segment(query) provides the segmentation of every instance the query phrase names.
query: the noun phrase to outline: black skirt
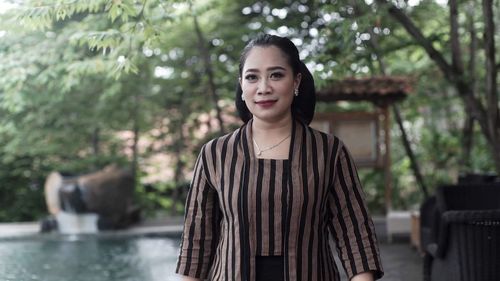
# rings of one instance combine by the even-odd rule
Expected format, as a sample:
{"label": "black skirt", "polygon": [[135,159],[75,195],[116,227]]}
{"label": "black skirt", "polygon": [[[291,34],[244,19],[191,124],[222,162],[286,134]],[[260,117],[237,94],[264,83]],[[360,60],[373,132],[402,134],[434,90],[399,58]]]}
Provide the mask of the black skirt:
{"label": "black skirt", "polygon": [[284,281],[284,256],[256,256],[255,260],[256,262],[256,281]]}

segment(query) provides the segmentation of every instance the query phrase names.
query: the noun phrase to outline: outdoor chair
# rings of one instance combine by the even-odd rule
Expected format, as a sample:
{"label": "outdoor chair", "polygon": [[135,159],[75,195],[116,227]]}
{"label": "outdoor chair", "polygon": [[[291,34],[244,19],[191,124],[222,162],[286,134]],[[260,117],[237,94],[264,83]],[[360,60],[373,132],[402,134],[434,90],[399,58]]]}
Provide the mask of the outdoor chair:
{"label": "outdoor chair", "polygon": [[[435,199],[428,199],[422,206],[424,212],[421,217],[422,221],[422,246],[424,250],[424,280],[429,281],[500,281],[500,184],[478,184],[451,186],[441,186],[437,189]],[[430,214],[435,213],[434,218]]]}
{"label": "outdoor chair", "polygon": [[500,176],[490,173],[485,173],[481,174],[475,173],[469,173],[461,175],[458,178],[458,184],[472,184],[491,183],[500,182]]}
{"label": "outdoor chair", "polygon": [[422,249],[426,249],[428,245],[437,243],[437,230],[439,225],[438,216],[438,212],[436,202],[436,196],[432,196],[427,198],[424,202],[420,208],[420,244]]}

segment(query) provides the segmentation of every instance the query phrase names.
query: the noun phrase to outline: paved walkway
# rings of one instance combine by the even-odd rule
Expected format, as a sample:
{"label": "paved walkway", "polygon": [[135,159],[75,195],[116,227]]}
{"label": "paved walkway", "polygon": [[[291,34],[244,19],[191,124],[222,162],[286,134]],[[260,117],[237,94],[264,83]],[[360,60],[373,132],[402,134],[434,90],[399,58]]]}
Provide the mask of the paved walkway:
{"label": "paved walkway", "polygon": [[[385,272],[384,277],[379,280],[386,281],[423,281],[423,276],[422,272],[423,270],[422,259],[419,253],[410,244],[409,235],[401,235],[393,238],[393,242],[389,243],[387,238],[386,223],[384,218],[378,218],[374,220],[381,253],[382,264]],[[347,281],[347,277],[342,275],[342,281]],[[337,264],[341,267],[339,261],[337,260]],[[341,268],[340,272],[343,273]]]}
{"label": "paved walkway", "polygon": [[393,237],[393,243],[388,242],[385,219],[379,217],[374,220],[377,235],[380,245],[381,257],[385,274],[381,280],[386,281],[423,281],[423,260],[419,252],[415,248],[411,246],[410,241],[409,234],[407,235]]}
{"label": "paved walkway", "polygon": [[[416,251],[410,247],[408,242],[399,241],[392,243],[382,242],[380,245],[381,257],[385,273],[383,278],[379,280],[386,281],[423,281],[422,272],[422,259]],[[339,261],[336,259],[338,265],[341,272],[342,281],[347,281],[347,277],[343,273]]]}
{"label": "paved walkway", "polygon": [[383,242],[380,246],[382,260],[385,272],[385,276],[380,280],[389,281],[423,281],[422,270],[422,259],[415,249],[413,249],[409,246],[409,242],[403,243],[399,242],[390,244]]}
{"label": "paved walkway", "polygon": [[[381,256],[385,274],[381,280],[386,281],[422,281],[422,259],[417,251],[410,246],[408,237],[400,237],[392,243],[388,243],[385,231],[385,221],[380,219],[375,221],[376,228],[380,244]],[[163,219],[151,220],[137,226],[122,231],[106,232],[101,232],[98,235],[152,235],[178,235],[182,229],[182,218],[174,218],[170,219]],[[0,224],[0,238],[13,237],[24,237],[38,234],[39,226],[37,222],[25,223]],[[343,280],[347,280],[344,275]]]}
{"label": "paved walkway", "polygon": [[[174,218],[164,219],[161,221],[158,219],[147,221],[124,230],[110,231],[104,231],[97,234],[101,236],[112,235],[120,236],[119,235],[127,236],[126,235],[132,236],[137,235],[155,234],[159,235],[172,234],[176,234],[182,232],[182,217],[176,217]],[[28,236],[34,236],[39,235],[40,227],[39,222],[23,222],[21,223],[0,223],[0,238],[20,238]]]}
{"label": "paved walkway", "polygon": [[28,235],[33,235],[39,232],[39,224],[36,222],[27,222],[25,223],[0,223],[0,238],[9,237],[16,237]]}

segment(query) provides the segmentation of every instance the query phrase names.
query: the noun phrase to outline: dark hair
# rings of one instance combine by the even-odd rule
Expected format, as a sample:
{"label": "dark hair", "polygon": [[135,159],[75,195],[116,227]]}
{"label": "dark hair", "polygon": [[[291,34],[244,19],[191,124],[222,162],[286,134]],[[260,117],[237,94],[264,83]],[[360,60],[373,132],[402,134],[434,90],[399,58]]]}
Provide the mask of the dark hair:
{"label": "dark hair", "polygon": [[[291,107],[293,117],[306,124],[310,124],[313,118],[314,114],[316,98],[315,93],[314,79],[310,72],[302,61],[300,60],[299,53],[295,45],[288,38],[265,34],[261,34],[249,42],[243,50],[240,58],[239,67],[239,74],[241,78],[243,68],[248,55],[252,48],[258,46],[263,47],[274,46],[280,49],[286,57],[292,69],[294,76],[301,73],[301,82],[299,86],[299,95],[294,97]],[[242,90],[240,84],[238,83],[236,91],[236,95],[235,102],[237,110],[241,119],[245,123],[250,120],[252,116],[241,96],[242,94]]]}

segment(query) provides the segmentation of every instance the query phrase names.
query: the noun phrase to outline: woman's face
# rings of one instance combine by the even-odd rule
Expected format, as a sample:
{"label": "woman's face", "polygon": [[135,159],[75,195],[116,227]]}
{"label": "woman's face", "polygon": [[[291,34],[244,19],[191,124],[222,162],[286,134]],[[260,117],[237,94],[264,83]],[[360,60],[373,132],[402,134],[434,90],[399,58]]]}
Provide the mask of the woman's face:
{"label": "woman's face", "polygon": [[266,47],[256,47],[252,48],[246,58],[240,79],[240,83],[243,94],[243,98],[247,107],[255,119],[269,123],[275,123],[291,117],[291,106],[294,95],[294,91],[299,85],[301,77],[299,73],[295,78],[293,72],[284,53],[278,47],[272,46]]}

